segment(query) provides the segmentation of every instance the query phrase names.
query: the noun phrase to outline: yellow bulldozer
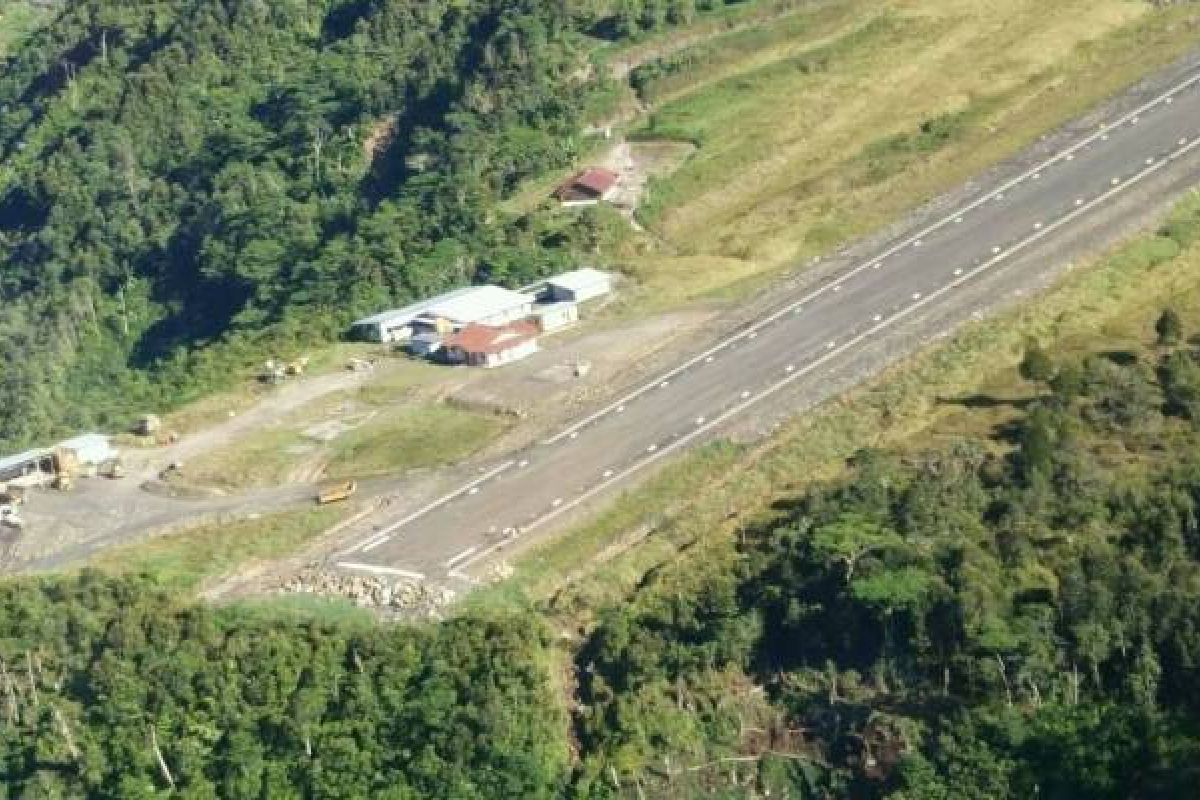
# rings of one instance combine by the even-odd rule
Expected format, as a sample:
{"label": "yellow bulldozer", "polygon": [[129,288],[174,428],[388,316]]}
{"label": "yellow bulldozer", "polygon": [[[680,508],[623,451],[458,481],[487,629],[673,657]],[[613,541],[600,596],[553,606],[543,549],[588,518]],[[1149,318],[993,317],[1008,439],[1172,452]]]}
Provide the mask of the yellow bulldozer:
{"label": "yellow bulldozer", "polygon": [[327,505],[333,503],[344,501],[353,496],[357,489],[357,485],[355,481],[346,481],[322,487],[319,491],[317,497],[317,501],[318,505]]}
{"label": "yellow bulldozer", "polygon": [[77,455],[74,451],[63,448],[56,448],[52,454],[52,464],[55,476],[52,487],[61,491],[67,491],[71,489],[80,471],[81,466]]}

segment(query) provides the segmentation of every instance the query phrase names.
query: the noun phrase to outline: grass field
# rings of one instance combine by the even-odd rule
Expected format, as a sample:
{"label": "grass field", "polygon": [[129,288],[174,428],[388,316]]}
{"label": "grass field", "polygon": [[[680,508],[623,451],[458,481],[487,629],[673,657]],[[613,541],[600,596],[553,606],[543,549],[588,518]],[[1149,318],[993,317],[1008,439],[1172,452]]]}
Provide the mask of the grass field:
{"label": "grass field", "polygon": [[1194,46],[1200,10],[1189,4],[1163,9],[1131,0],[1066,0],[1052,5],[1028,0],[928,0],[924,2],[841,0],[769,26],[731,33],[668,57],[676,65],[644,86],[646,96],[666,99],[634,135],[687,139],[701,148],[679,172],[656,182],[642,217],[677,250],[622,256],[640,280],[669,286],[686,272],[698,288],[677,292],[679,303],[733,286],[754,287],[746,278],[771,273],[887,225],[911,209],[1008,156]]}
{"label": "grass field", "polygon": [[[675,463],[651,481],[619,498],[603,514],[517,561],[515,577],[467,600],[479,605],[548,606],[567,625],[587,625],[592,610],[627,596],[651,574],[676,563],[684,572],[709,560],[733,557],[731,543],[738,528],[772,518],[771,506],[813,481],[835,478],[844,470],[846,458],[861,447],[896,447],[920,450],[964,435],[988,431],[1013,412],[1003,404],[975,408],[939,400],[977,394],[1020,400],[1022,390],[1015,366],[1031,336],[1060,353],[1089,353],[1117,342],[1123,348],[1150,349],[1154,322],[1163,307],[1173,307],[1188,320],[1200,320],[1200,238],[1184,236],[1185,250],[1157,234],[1135,238],[1094,264],[1071,273],[1059,286],[1017,310],[968,326],[952,338],[893,369],[880,378],[787,425],[778,434],[753,447],[715,443]],[[1172,218],[1200,233],[1200,192],[1181,203]]]}
{"label": "grass field", "polygon": [[[462,410],[430,401],[411,404],[368,405],[360,403],[353,414],[342,418],[351,428],[325,443],[304,434],[320,421],[320,412],[309,408],[276,426],[258,431],[233,445],[208,453],[186,465],[186,481],[192,485],[232,489],[275,486],[288,482],[367,477],[459,462],[488,444],[507,427],[500,416]],[[344,397],[325,399],[326,407],[354,401]]]}
{"label": "grass field", "polygon": [[207,579],[223,576],[253,561],[277,558],[294,552],[313,538],[335,524],[347,513],[345,507],[326,507],[294,511],[226,523],[209,523],[190,530],[107,551],[95,558],[89,565],[114,574],[152,574],[165,587],[182,590],[196,589]]}

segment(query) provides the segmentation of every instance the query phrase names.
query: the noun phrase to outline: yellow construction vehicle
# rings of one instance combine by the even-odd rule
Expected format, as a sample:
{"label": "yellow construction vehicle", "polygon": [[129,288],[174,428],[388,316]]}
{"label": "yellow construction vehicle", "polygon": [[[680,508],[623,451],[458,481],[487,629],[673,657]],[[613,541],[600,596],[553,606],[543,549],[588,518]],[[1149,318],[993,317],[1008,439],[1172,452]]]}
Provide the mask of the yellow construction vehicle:
{"label": "yellow construction vehicle", "polygon": [[357,485],[355,481],[347,481],[320,488],[317,497],[317,503],[320,505],[325,505],[346,500],[352,496],[357,491]]}
{"label": "yellow construction vehicle", "polygon": [[80,470],[80,465],[78,457],[74,451],[63,448],[56,448],[52,454],[52,463],[55,475],[53,487],[61,491],[67,491],[71,489]]}

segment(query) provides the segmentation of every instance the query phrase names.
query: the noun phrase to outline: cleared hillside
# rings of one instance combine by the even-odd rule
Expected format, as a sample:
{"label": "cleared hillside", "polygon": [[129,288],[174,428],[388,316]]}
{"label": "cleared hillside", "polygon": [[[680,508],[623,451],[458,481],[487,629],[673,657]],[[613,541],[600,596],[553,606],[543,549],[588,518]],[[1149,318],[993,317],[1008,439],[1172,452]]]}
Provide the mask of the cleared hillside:
{"label": "cleared hillside", "polygon": [[634,137],[683,139],[699,145],[695,156],[677,173],[656,181],[641,219],[675,248],[631,260],[639,278],[669,286],[682,268],[697,273],[706,292],[753,281],[898,220],[907,210],[961,183],[1194,46],[1198,10],[1187,4],[1171,6],[1122,0],[1071,0],[1061,3],[936,0],[920,3],[847,1],[817,4],[774,22],[727,34],[644,64],[629,77],[650,111],[632,127]]}

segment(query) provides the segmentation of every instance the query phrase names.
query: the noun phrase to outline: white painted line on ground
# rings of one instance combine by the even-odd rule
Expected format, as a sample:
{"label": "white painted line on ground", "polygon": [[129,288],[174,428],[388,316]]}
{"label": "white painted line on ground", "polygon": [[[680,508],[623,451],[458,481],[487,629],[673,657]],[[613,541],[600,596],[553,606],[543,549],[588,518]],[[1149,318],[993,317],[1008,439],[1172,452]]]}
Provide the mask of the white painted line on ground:
{"label": "white painted line on ground", "polygon": [[460,552],[446,562],[444,566],[448,569],[453,569],[457,563],[469,557],[479,550],[478,546],[472,546]]}
{"label": "white painted line on ground", "polygon": [[[879,255],[843,273],[838,279],[841,284],[868,268],[876,268],[884,260],[950,224],[959,217],[983,205],[1034,175],[1080,151],[1100,138],[1108,139],[1107,131],[1117,128],[1129,120],[1152,109],[1166,98],[1200,82],[1200,71],[1191,77],[1177,84],[1111,123],[1102,126],[1094,133],[1011,179],[994,190],[890,247]],[[685,361],[654,380],[628,393],[624,397],[588,416],[542,443],[548,445],[557,443],[574,431],[586,426],[612,412],[618,405],[622,406],[650,390],[662,380],[672,378],[704,360],[710,355],[725,346],[726,342]],[[827,283],[733,336],[735,340],[772,324],[780,318],[828,291],[831,286]]]}
{"label": "white painted line on ground", "polygon": [[425,576],[423,573],[390,567],[353,562],[347,562],[342,561],[335,562],[335,566],[345,569],[370,572],[379,574],[392,575],[409,578],[415,580],[424,580]]}
{"label": "white painted line on ground", "polygon": [[454,491],[443,496],[378,532],[368,539],[351,548],[343,554],[354,552],[367,552],[383,544],[393,532],[416,519],[442,506],[513,466],[517,462],[509,460],[487,472],[478,478]]}
{"label": "white painted line on ground", "polygon": [[[682,448],[750,407],[775,394],[834,358],[899,321],[1022,250],[1039,241],[1115,196],[1125,191],[1166,164],[1165,160],[1144,169],[1119,186],[1107,191],[1079,209],[1072,211],[1039,231],[1014,244],[1006,251],[973,268],[957,280],[933,292],[920,301],[903,308],[888,318],[848,340],[835,350],[818,357],[802,368],[717,416],[704,425],[683,436],[573,499],[570,503],[559,505],[552,511],[534,520],[525,527],[526,532],[543,525],[589,500],[634,473]],[[459,567],[462,571],[488,557],[504,544],[498,544],[481,551]],[[1200,145],[1199,141],[1174,154],[1177,158]]]}

